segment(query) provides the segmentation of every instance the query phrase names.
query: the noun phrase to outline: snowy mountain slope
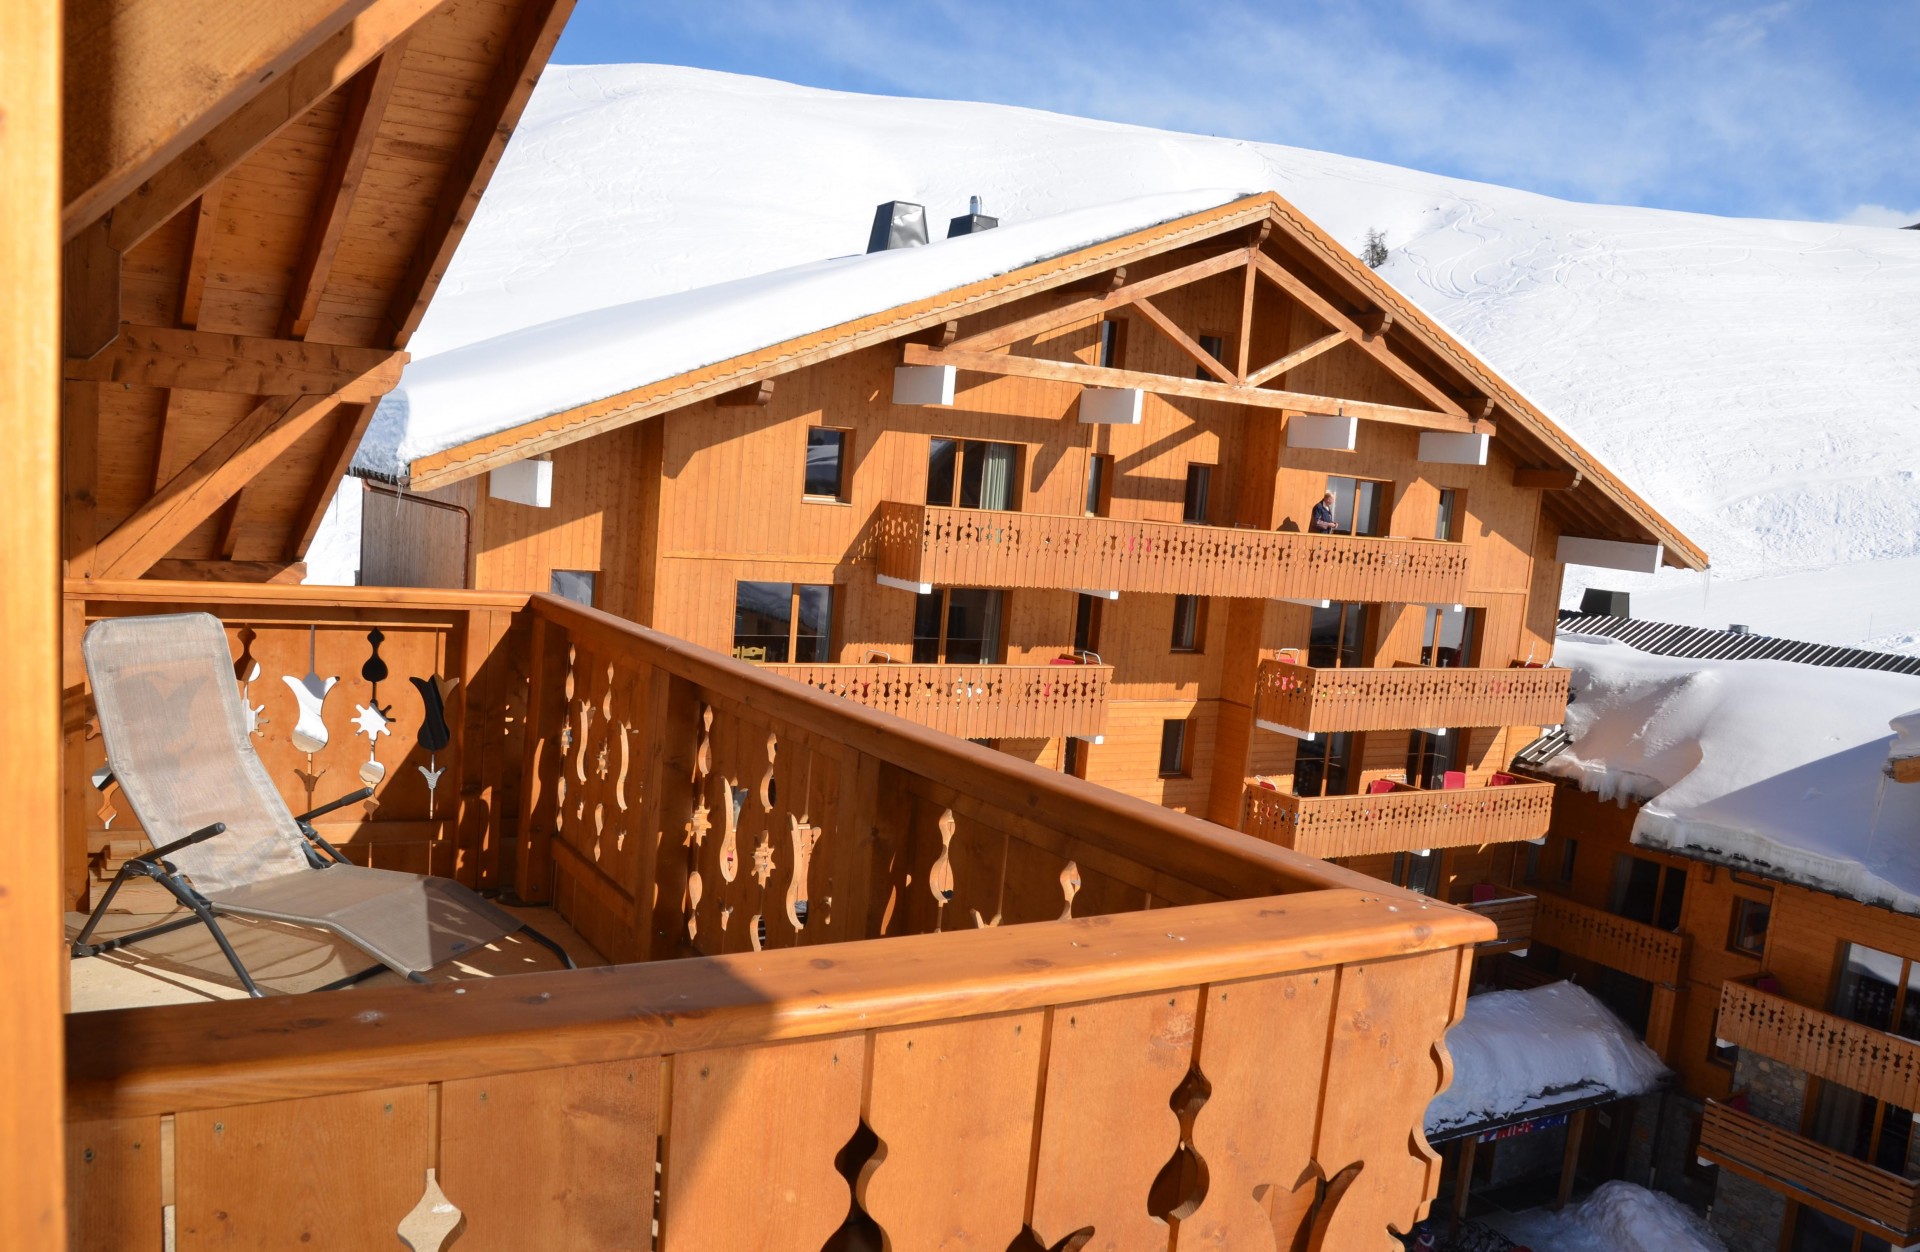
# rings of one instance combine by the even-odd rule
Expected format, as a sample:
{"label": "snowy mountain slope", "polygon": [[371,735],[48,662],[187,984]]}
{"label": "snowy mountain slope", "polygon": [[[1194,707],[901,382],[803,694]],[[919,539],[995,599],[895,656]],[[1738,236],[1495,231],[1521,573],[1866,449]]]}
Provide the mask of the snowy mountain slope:
{"label": "snowy mountain slope", "polygon": [[[1832,619],[1808,608],[1801,577],[1851,564],[1854,585],[1876,581],[1873,563],[1920,556],[1920,231],[1718,218],[1570,202],[1301,149],[1169,133],[998,106],[849,95],[679,67],[554,67],[548,70],[412,347],[419,358],[561,317],[861,251],[875,203],[895,197],[925,203],[934,222],[965,211],[971,193],[1005,224],[1134,197],[1201,188],[1275,189],[1353,248],[1371,226],[1385,231],[1393,254],[1381,273],[1465,340],[1713,555],[1712,581],[1663,573],[1635,608],[1715,625],[1738,619],[1769,631],[1769,605],[1797,608],[1795,634],[1848,642],[1920,634],[1920,586],[1866,615],[1834,596]],[[1718,608],[1714,588],[1765,575],[1777,580],[1734,614]],[[1636,585],[1628,576],[1592,573],[1602,586]]]}

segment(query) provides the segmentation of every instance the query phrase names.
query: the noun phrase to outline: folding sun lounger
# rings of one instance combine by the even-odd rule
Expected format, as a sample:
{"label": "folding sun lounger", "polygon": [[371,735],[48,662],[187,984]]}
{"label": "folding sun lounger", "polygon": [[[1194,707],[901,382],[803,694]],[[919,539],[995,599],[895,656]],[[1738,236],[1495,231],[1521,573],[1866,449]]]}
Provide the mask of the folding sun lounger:
{"label": "folding sun lounger", "polygon": [[[110,770],[155,847],[125,863],[71,947],[73,957],[92,956],[192,924],[205,924],[251,996],[263,995],[222,931],[217,917],[228,915],[325,928],[413,981],[425,981],[422,972],[519,930],[574,966],[561,947],[461,884],[444,878],[354,866],[311,825],[313,818],[371,795],[370,788],[296,817],[291,814],[250,742],[251,720],[242,706],[224,626],[210,614],[183,614],[98,621],[87,630],[82,645]],[[154,878],[191,914],[98,944],[88,942],[118,890],[131,875]],[[376,966],[331,985],[344,986],[378,970]]]}

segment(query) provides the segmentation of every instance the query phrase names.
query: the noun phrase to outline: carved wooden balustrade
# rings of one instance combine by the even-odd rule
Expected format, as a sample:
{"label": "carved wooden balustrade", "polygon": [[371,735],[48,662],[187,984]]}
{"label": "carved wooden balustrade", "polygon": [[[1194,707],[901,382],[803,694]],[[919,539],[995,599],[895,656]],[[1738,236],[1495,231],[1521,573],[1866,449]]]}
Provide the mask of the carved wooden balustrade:
{"label": "carved wooden balustrade", "polygon": [[1407,729],[1555,725],[1565,720],[1569,674],[1564,668],[1446,668],[1419,666],[1380,668],[1315,668],[1283,660],[1264,660],[1258,670],[1254,714],[1262,724],[1313,733]]}
{"label": "carved wooden balustrade", "polygon": [[1551,815],[1553,785],[1544,783],[1518,783],[1506,785],[1437,790],[1404,787],[1382,793],[1304,798],[1258,786],[1248,788],[1245,831],[1259,838],[1314,857],[1335,858],[1526,840],[1546,835]]}
{"label": "carved wooden balustrade", "polygon": [[949,734],[968,739],[1094,737],[1105,732],[1111,665],[1014,665],[774,664],[761,666],[766,671]]}
{"label": "carved wooden balustrade", "polygon": [[[1471,948],[1494,930],[1485,919],[911,723],[554,597],[523,599],[480,669],[518,694],[447,706],[467,764],[451,857],[498,849],[501,875],[522,898],[548,901],[618,966],[267,1000],[88,1013],[69,1019],[69,1167],[75,1248],[161,1247],[163,1220],[186,1246],[387,1246],[404,1223],[423,1248],[422,1225],[464,1223],[458,1247],[707,1249],[890,1246],[1004,1249],[1017,1240],[1057,1247],[1088,1229],[1118,1247],[1391,1248],[1432,1198],[1439,1163],[1419,1132],[1426,1103],[1450,1075],[1442,1035],[1462,1010]],[[384,592],[248,587],[215,605],[231,622],[298,621],[302,605],[351,638]],[[205,588],[90,588],[92,612],[128,612],[191,602]],[[318,1161],[352,1163],[319,1187],[291,1185]],[[495,599],[433,593],[447,607],[500,612]],[[1274,1047],[1310,1062],[1276,1068]]]}
{"label": "carved wooden balustrade", "polygon": [[877,574],[911,583],[1007,588],[1066,588],[1265,599],[1282,598],[1386,602],[1456,602],[1467,588],[1469,550],[1464,544],[1412,539],[1363,537],[934,507],[887,502],[876,513],[872,550]]}
{"label": "carved wooden balustrade", "polygon": [[1723,984],[1717,1027],[1718,1038],[1905,1109],[1920,1107],[1920,1043],[1800,1004],[1745,982],[1727,981]]}
{"label": "carved wooden balustrade", "polygon": [[1578,957],[1590,960],[1653,983],[1676,985],[1681,981],[1686,945],[1685,937],[1547,892],[1539,892],[1534,933],[1536,940]]}
{"label": "carved wooden balustrade", "polygon": [[1708,1100],[1698,1145],[1700,1157],[1796,1201],[1900,1246],[1910,1246],[1920,1235],[1920,1181],[1906,1178],[1727,1105]]}

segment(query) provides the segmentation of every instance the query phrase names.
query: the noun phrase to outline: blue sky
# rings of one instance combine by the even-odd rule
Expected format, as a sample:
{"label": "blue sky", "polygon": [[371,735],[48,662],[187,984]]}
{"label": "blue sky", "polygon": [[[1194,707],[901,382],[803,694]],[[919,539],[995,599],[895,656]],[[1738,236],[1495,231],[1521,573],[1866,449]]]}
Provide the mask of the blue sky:
{"label": "blue sky", "polygon": [[1900,224],[1920,220],[1920,0],[1779,0],[1762,4],[1712,0],[1214,0],[1208,3],[957,0],[825,3],[812,0],[581,0],[553,60],[563,63],[656,61],[752,74],[842,90],[1006,103],[1124,122],[1315,148],[1588,201],[1634,204],[1735,215]]}

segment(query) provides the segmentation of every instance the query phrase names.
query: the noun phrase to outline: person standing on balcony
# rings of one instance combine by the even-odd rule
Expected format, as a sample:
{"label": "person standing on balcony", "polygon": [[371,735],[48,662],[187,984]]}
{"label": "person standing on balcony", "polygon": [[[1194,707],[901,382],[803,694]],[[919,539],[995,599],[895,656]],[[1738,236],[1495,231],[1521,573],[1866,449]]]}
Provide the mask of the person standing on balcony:
{"label": "person standing on balcony", "polygon": [[1310,521],[1310,530],[1314,533],[1334,533],[1336,529],[1334,518],[1334,495],[1330,490],[1313,509]]}

